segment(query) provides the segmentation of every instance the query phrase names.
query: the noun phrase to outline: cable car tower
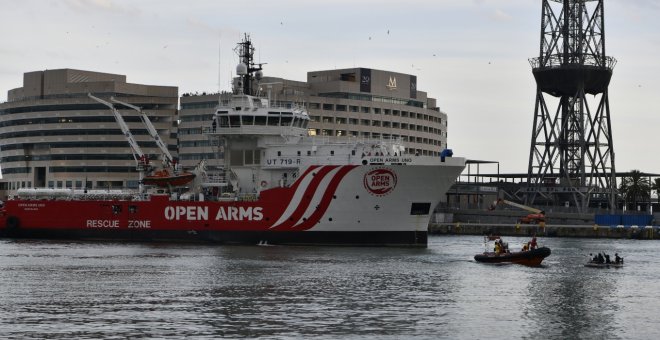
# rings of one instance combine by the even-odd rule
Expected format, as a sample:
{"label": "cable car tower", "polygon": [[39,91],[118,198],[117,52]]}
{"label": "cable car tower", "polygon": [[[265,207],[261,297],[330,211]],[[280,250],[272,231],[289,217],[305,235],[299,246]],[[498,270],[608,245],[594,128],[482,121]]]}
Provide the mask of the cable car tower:
{"label": "cable car tower", "polygon": [[537,88],[528,170],[528,187],[523,189],[526,203],[530,205],[548,204],[563,205],[568,204],[583,213],[589,205],[614,208],[616,189],[615,164],[608,95],[608,88],[616,60],[605,55],[604,0],[542,0],[542,13],[539,57],[530,59]]}

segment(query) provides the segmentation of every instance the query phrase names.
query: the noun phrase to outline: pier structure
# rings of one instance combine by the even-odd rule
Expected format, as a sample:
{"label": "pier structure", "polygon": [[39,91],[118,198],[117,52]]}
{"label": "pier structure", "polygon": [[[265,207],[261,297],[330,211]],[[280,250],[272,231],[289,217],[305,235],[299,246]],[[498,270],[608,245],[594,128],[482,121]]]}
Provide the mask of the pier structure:
{"label": "pier structure", "polygon": [[576,207],[579,212],[591,207],[614,209],[616,194],[615,162],[608,95],[608,88],[616,60],[606,55],[605,44],[604,0],[542,0],[542,12],[539,56],[529,60],[537,86],[533,125],[529,156],[527,184],[520,192],[528,205],[550,204]]}

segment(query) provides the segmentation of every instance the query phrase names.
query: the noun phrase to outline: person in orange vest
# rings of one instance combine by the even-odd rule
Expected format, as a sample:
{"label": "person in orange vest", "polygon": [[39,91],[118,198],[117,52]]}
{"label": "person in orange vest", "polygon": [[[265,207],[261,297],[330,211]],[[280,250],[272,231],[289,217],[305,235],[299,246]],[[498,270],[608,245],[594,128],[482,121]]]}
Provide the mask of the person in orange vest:
{"label": "person in orange vest", "polygon": [[529,245],[530,250],[536,249],[537,247],[537,243],[536,238],[534,235],[532,239],[530,242],[530,247]]}

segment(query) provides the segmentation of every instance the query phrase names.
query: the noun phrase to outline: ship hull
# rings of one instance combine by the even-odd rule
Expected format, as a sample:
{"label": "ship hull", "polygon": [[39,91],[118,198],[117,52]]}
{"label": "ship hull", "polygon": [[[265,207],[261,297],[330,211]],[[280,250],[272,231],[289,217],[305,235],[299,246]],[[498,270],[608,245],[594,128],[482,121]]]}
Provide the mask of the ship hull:
{"label": "ship hull", "polygon": [[121,230],[115,231],[79,229],[72,228],[55,230],[46,228],[10,231],[4,230],[0,233],[0,237],[18,239],[78,240],[93,241],[139,242],[214,244],[278,245],[317,245],[340,246],[386,246],[427,247],[427,231],[372,231],[368,232],[332,231],[271,232],[247,231],[210,231],[192,232],[176,230],[143,230],[139,231]]}
{"label": "ship hull", "polygon": [[4,218],[0,220],[0,236],[21,238],[123,240],[136,241],[181,241],[256,244],[305,244],[426,246],[428,225],[434,208],[463,169],[463,162],[451,165],[429,166],[401,165],[381,166],[334,165],[307,167],[292,185],[266,189],[252,199],[228,201],[176,201],[167,196],[153,196],[148,200],[84,200],[80,199],[58,200],[8,200],[4,209]]}

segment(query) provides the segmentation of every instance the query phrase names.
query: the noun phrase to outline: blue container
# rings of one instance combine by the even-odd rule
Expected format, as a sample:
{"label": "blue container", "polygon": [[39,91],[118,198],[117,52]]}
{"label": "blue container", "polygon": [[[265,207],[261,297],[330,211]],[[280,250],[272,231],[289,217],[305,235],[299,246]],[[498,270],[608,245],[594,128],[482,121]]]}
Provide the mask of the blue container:
{"label": "blue container", "polygon": [[653,219],[653,215],[623,215],[622,218],[622,224],[628,226],[632,225],[643,226],[650,225]]}
{"label": "blue container", "polygon": [[621,220],[622,215],[595,215],[594,220],[595,220],[595,224],[600,225],[606,226],[606,225],[610,226],[614,226],[621,225],[622,223],[622,218]]}

